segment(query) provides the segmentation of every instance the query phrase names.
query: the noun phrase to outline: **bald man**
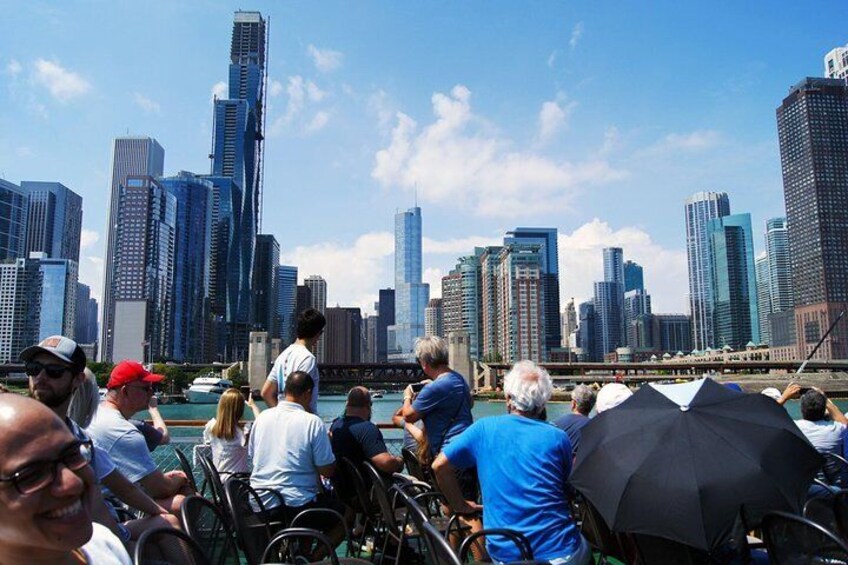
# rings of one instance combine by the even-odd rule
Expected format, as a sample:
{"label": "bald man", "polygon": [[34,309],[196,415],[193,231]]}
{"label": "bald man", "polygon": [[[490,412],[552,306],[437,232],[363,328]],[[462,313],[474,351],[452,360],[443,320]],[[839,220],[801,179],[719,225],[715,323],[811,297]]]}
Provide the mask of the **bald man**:
{"label": "bald man", "polygon": [[337,459],[345,457],[358,464],[368,460],[377,470],[390,475],[403,469],[403,458],[388,453],[382,433],[371,420],[372,408],[372,399],[368,389],[360,385],[349,390],[344,417],[335,419],[330,428],[332,449]]}
{"label": "bald man", "polygon": [[131,564],[130,558],[119,539],[105,527],[92,521],[92,503],[96,490],[94,473],[90,465],[91,447],[75,438],[61,419],[39,402],[14,394],[0,394],[0,484],[0,563],[106,563]]}

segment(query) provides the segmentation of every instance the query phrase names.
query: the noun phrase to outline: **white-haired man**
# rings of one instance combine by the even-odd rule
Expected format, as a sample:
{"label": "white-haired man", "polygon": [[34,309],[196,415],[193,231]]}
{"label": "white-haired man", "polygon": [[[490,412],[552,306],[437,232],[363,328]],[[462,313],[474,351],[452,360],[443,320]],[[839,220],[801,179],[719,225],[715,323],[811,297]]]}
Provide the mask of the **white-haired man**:
{"label": "white-haired man", "polygon": [[[461,514],[481,509],[473,501],[463,500],[453,469],[477,466],[485,509],[483,519],[485,528],[507,528],[516,530],[528,538],[535,558],[557,565],[564,564],[586,565],[592,560],[590,548],[579,532],[571,515],[566,497],[566,481],[571,471],[572,453],[568,437],[562,430],[539,419],[552,392],[551,379],[546,370],[529,361],[522,361],[515,364],[505,378],[504,387],[508,415],[481,419],[455,438],[438,456],[433,464],[438,482],[453,509]],[[518,561],[520,557],[515,547],[507,541],[496,536],[487,538],[487,550],[495,562]]]}

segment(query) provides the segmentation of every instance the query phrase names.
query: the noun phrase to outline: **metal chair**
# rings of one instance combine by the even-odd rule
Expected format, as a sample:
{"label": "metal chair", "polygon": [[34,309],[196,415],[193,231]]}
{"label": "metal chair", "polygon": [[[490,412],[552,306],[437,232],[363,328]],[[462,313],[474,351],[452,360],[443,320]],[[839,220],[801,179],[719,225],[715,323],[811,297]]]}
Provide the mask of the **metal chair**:
{"label": "metal chair", "polygon": [[223,482],[220,475],[211,459],[202,455],[198,457],[201,470],[204,476],[205,484],[208,485],[213,501],[220,508],[224,509],[225,501]]}
{"label": "metal chair", "polygon": [[484,529],[471,534],[463,540],[459,552],[459,560],[463,563],[465,563],[473,545],[481,540],[491,536],[497,536],[506,538],[512,542],[519,551],[521,562],[530,562],[534,560],[532,549],[529,542],[525,536],[513,530],[500,528],[493,528],[491,529]]}
{"label": "metal chair", "polygon": [[833,501],[833,509],[838,533],[841,535],[843,539],[848,539],[848,490],[843,490],[837,493]]}
{"label": "metal chair", "polygon": [[[340,565],[339,558],[335,555],[333,545],[329,538],[317,530],[306,528],[289,528],[284,530],[272,539],[265,548],[262,554],[260,563],[296,563],[301,564],[321,562],[328,562],[333,565]],[[327,556],[322,559],[314,557],[320,552]]]}
{"label": "metal chair", "polygon": [[192,465],[184,453],[180,449],[175,447],[174,452],[179,462],[180,467],[187,477],[188,483],[192,490],[192,491],[200,494],[201,492],[198,488],[193,472]]}
{"label": "metal chair", "polygon": [[418,455],[408,448],[405,447],[401,449],[401,454],[406,468],[409,474],[419,480],[426,483],[430,483],[431,479],[426,473],[417,456]]}
{"label": "metal chair", "polygon": [[360,536],[356,539],[357,546],[361,549],[367,536],[376,534],[376,527],[380,519],[380,507],[372,503],[368,487],[357,465],[347,458],[342,457],[338,462],[337,473],[344,476],[343,482],[354,490],[351,496],[346,496],[342,498],[357,514],[357,520],[359,524]]}
{"label": "metal chair", "polygon": [[327,531],[340,526],[345,533],[346,555],[350,557],[358,555],[361,551],[361,546],[355,547],[343,516],[336,511],[329,508],[311,508],[300,512],[290,521],[289,528],[308,528],[318,530],[327,535]]}
{"label": "metal chair", "polygon": [[[231,478],[225,483],[224,488],[232,525],[239,545],[249,565],[255,565],[260,563],[262,548],[266,547],[274,534],[286,525],[281,522],[274,522],[270,521],[270,515],[257,491],[252,488],[249,483],[239,479]],[[277,507],[282,512],[285,507],[278,493],[274,493],[280,503]]]}
{"label": "metal chair", "polygon": [[827,563],[831,564],[848,563],[848,546],[834,534],[811,520],[784,512],[771,512],[764,517],[762,525],[764,540],[771,563],[778,565],[793,565],[799,563]]}
{"label": "metal chair", "polygon": [[381,540],[381,563],[385,557],[390,543],[394,543],[398,548],[393,559],[395,565],[399,562],[401,556],[403,536],[403,524],[396,514],[387,487],[378,471],[369,462],[364,462],[362,467],[367,476],[371,479],[371,488],[372,504],[376,505],[379,510],[379,517],[374,531]]}
{"label": "metal chair", "polygon": [[824,496],[808,499],[803,508],[803,516],[833,532],[838,530],[837,520],[835,512],[835,498],[830,496]]}
{"label": "metal chair", "polygon": [[208,500],[199,496],[191,496],[186,498],[181,508],[181,522],[186,533],[200,545],[211,565],[238,565],[240,560],[236,543],[228,522],[219,508]]}
{"label": "metal chair", "polygon": [[841,489],[848,488],[848,461],[839,455],[834,453],[823,453],[825,461],[822,470],[826,482],[829,486]]}
{"label": "metal chair", "polygon": [[143,533],[137,542],[134,553],[134,565],[210,565],[201,547],[187,534],[174,528],[164,527],[149,530]]}

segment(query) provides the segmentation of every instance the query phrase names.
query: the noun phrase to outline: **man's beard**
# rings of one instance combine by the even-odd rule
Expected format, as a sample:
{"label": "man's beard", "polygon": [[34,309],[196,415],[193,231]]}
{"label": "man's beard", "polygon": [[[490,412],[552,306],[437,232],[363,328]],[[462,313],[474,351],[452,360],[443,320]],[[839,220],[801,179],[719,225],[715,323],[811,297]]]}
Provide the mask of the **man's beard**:
{"label": "man's beard", "polygon": [[42,389],[40,390],[34,387],[31,387],[31,395],[37,400],[50,408],[56,408],[60,406],[70,398],[73,393],[73,388],[69,385],[66,391],[56,391],[49,389]]}

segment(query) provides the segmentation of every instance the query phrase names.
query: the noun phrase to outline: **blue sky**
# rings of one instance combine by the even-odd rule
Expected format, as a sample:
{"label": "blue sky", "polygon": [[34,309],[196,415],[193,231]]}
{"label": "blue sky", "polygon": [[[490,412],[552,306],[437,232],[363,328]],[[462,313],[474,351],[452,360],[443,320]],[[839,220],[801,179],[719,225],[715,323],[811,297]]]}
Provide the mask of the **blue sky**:
{"label": "blue sky", "polygon": [[775,112],[788,88],[805,76],[822,76],[824,53],[847,42],[848,3],[842,1],[680,2],[254,2],[0,2],[0,108],[0,176],[10,181],[51,180],[62,182],[85,198],[81,279],[101,292],[112,138],[127,134],[154,136],[166,149],[165,172],[208,172],[213,92],[226,80],[233,10],[258,9],[271,20],[263,232],[276,235],[284,262],[300,266],[300,277],[319,273],[328,280],[329,304],[366,306],[375,300],[378,288],[392,285],[393,214],[412,205],[416,188],[424,219],[425,278],[437,296],[439,278],[476,245],[496,244],[506,230],[519,226],[553,226],[559,228],[562,297],[587,298],[601,273],[601,247],[624,246],[625,257],[643,264],[655,311],[685,311],[686,285],[683,200],[696,190],[728,191],[733,212],[752,212],[758,250],[766,218],[784,213]]}

